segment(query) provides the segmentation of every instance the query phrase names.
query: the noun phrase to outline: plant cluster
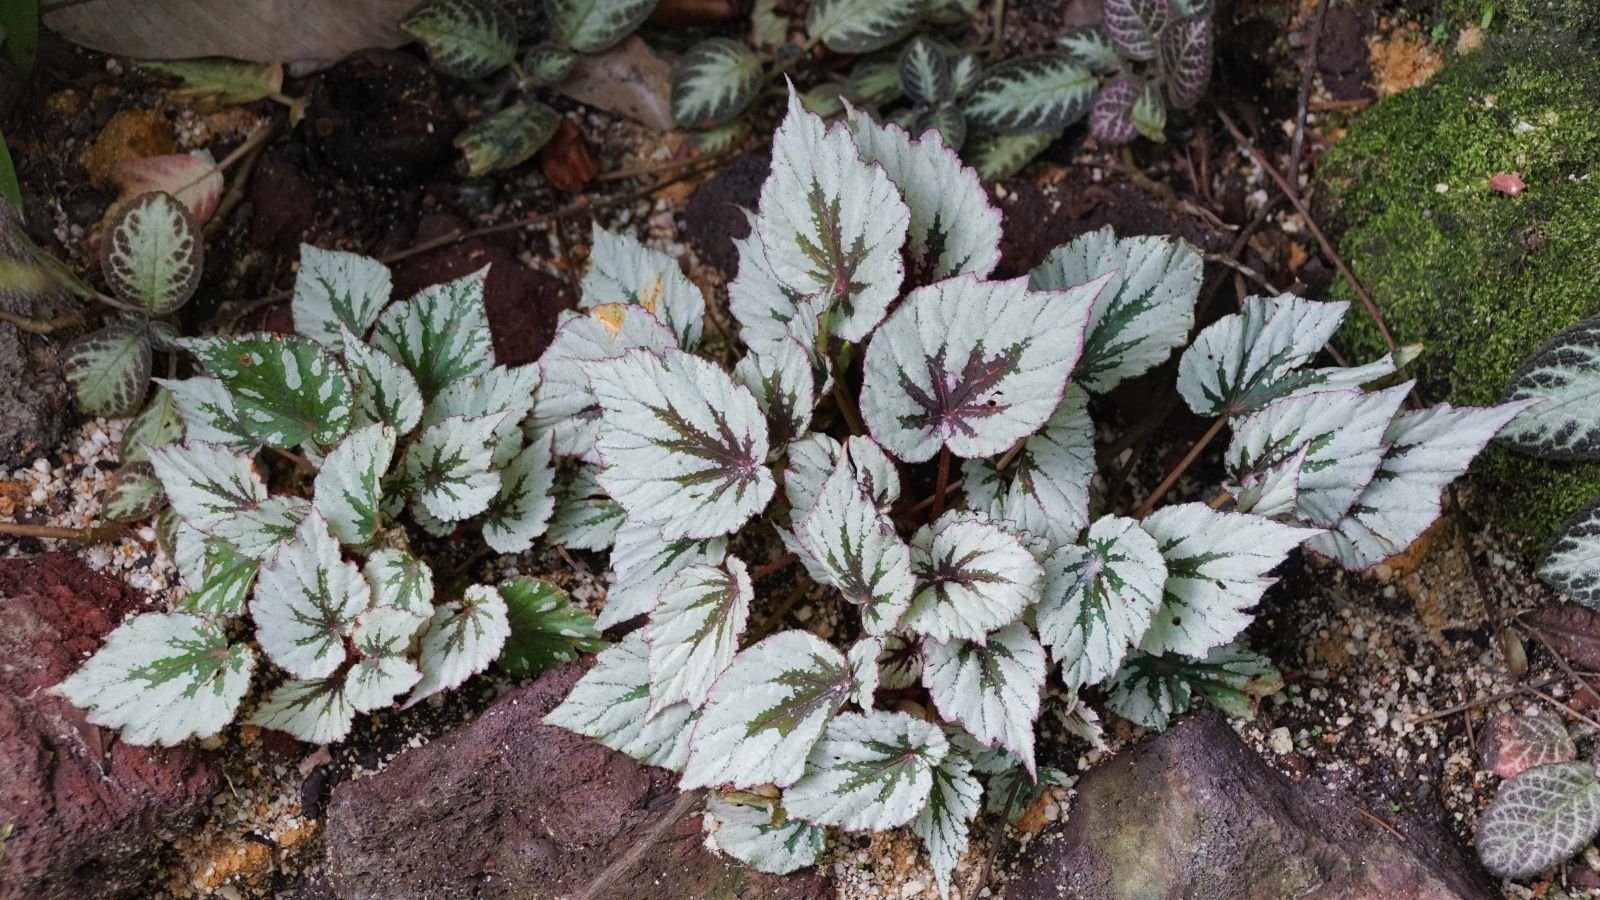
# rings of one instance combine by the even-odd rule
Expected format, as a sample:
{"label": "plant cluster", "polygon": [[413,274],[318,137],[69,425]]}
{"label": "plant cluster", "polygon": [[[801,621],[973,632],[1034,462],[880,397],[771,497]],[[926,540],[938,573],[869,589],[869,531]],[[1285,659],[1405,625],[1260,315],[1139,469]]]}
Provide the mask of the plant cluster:
{"label": "plant cluster", "polygon": [[[1181,502],[1143,517],[1120,515],[1092,492],[1096,466],[1092,397],[1153,368],[1189,341],[1203,271],[1199,253],[1179,240],[1091,233],[1055,250],[1026,279],[987,281],[999,258],[1000,215],[936,130],[916,139],[855,109],[831,128],[793,93],[727,299],[747,352],[729,372],[699,339],[705,300],[670,258],[597,230],[580,314],[564,323],[540,363],[544,375],[531,423],[565,460],[559,488],[568,545],[610,550],[616,580],[598,620],[603,628],[644,617],[644,624],[608,650],[547,720],[680,775],[682,788],[714,788],[707,806],[721,848],[765,871],[788,872],[815,861],[829,828],[864,832],[909,825],[925,842],[944,891],[986,791],[991,809],[1006,810],[1058,776],[1036,758],[1035,735],[1052,669],[1065,727],[1096,741],[1099,716],[1082,699],[1096,685],[1119,716],[1159,729],[1200,695],[1235,713],[1280,683],[1271,665],[1237,643],[1277,564],[1302,544],[1358,570],[1401,552],[1441,514],[1441,491],[1526,402],[1485,409],[1401,409],[1411,385],[1363,389],[1395,374],[1394,355],[1360,367],[1312,367],[1348,305],[1259,296],[1202,330],[1182,354],[1176,388],[1193,411],[1232,429],[1226,490],[1215,505]],[[778,627],[796,601],[829,595],[860,615],[818,633]]]}
{"label": "plant cluster", "polygon": [[1568,859],[1588,845],[1600,831],[1600,772],[1594,762],[1577,761],[1577,749],[1564,724],[1548,713],[1532,712],[1525,715],[1498,715],[1491,719],[1480,751],[1485,768],[1506,779],[1480,820],[1476,842],[1481,859],[1490,871],[1506,878],[1528,878]]}
{"label": "plant cluster", "polygon": [[[456,686],[497,659],[513,674],[529,674],[600,646],[589,619],[552,586],[522,577],[494,585],[437,584],[431,566],[413,551],[401,516],[438,538],[471,526],[497,553],[524,551],[545,529],[554,507],[552,437],[524,433],[541,372],[537,366],[496,366],[482,298],[484,270],[390,304],[390,272],[374,259],[304,246],[292,303],[296,331],[177,340],[204,368],[203,376],[162,380],[156,405],[129,426],[130,442],[142,458],[123,470],[107,506],[146,517],[170,502],[162,527],[188,592],[168,611],[133,616],[58,690],[98,724],[121,729],[128,742],[169,744],[216,733],[234,718],[265,658],[280,676],[248,720],[319,744],[346,736],[356,714],[391,705],[405,693],[407,705]],[[170,298],[196,251],[182,228],[181,205],[168,198],[134,208],[164,213],[112,240],[120,279]],[[297,464],[270,483],[256,457],[265,450]]]}

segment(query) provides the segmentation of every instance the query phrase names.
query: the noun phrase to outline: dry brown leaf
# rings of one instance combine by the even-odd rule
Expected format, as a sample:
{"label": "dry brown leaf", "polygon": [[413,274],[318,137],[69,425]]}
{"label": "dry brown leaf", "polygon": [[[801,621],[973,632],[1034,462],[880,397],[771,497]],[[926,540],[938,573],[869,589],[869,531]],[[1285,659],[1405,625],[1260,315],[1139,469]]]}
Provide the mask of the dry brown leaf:
{"label": "dry brown leaf", "polygon": [[631,118],[657,131],[670,131],[674,126],[670,109],[670,65],[647,46],[636,34],[606,52],[596,55],[582,55],[567,80],[557,86],[556,90],[584,104]]}
{"label": "dry brown leaf", "polygon": [[551,184],[559,190],[571,193],[580,193],[599,172],[599,168],[580,129],[569,118],[563,117],[556,133],[539,152],[540,168]]}
{"label": "dry brown leaf", "polygon": [[1600,669],[1600,612],[1574,604],[1555,604],[1530,612],[1522,619],[1533,629],[1535,637],[1561,655],[1577,668],[1591,671]]}

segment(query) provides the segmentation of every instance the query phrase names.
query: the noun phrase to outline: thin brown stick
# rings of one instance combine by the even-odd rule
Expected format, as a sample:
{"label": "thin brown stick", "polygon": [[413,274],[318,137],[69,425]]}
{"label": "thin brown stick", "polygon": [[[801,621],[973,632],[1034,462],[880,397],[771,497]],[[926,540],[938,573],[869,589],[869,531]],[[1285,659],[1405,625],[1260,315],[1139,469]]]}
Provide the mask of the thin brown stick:
{"label": "thin brown stick", "polygon": [[1529,687],[1524,689],[1525,693],[1532,695],[1564,711],[1570,715],[1600,730],[1600,722],[1586,715],[1567,704],[1542,691]]}
{"label": "thin brown stick", "polygon": [[1219,509],[1234,499],[1233,495],[1226,491],[1223,491],[1207,503],[1209,507],[1214,510]]}
{"label": "thin brown stick", "polygon": [[319,470],[302,456],[289,450],[276,447],[269,447],[273,452],[280,457],[292,463],[299,469],[314,474]]}
{"label": "thin brown stick", "polygon": [[[913,516],[932,506],[936,499],[935,495],[929,495],[905,510],[901,515],[908,516]],[[947,492],[953,492],[962,488],[964,484],[964,479],[958,479],[949,483],[946,488]]]}
{"label": "thin brown stick", "polygon": [[752,581],[757,581],[783,570],[798,561],[798,556],[791,553],[779,557],[751,571],[749,576]]}
{"label": "thin brown stick", "polygon": [[244,191],[254,167],[259,161],[265,150],[265,144],[259,144],[251,150],[240,166],[231,183],[219,202],[211,217],[206,223],[202,230],[205,237],[209,238],[221,231],[231,213],[243,199]]}
{"label": "thin brown stick", "polygon": [[688,166],[712,160],[720,163],[736,158],[750,152],[750,148],[740,147],[702,156],[666,160],[661,162],[621,168],[599,174],[593,181],[598,182],[610,182],[679,169]]}
{"label": "thin brown stick", "polygon": [[74,312],[48,319],[35,319],[13,313],[7,310],[0,309],[0,321],[11,324],[21,331],[34,334],[50,334],[73,326],[86,324],[86,319],[81,312]]}
{"label": "thin brown stick", "polygon": [[836,377],[833,382],[832,393],[836,404],[852,435],[860,436],[867,433],[854,400],[844,386],[843,377]]}
{"label": "thin brown stick", "polygon": [[642,837],[634,842],[624,853],[608,866],[575,895],[575,900],[596,900],[601,897],[612,896],[611,889],[614,884],[638,865],[645,855],[656,846],[667,832],[680,820],[703,798],[704,789],[683,792],[676,801],[650,828]]}
{"label": "thin brown stick", "polygon": [[1531,685],[1524,686],[1520,685],[1511,689],[1468,701],[1423,715],[1411,717],[1407,720],[1409,724],[1420,724],[1481,708],[1500,701],[1524,694],[1526,689],[1542,687],[1559,680],[1562,676],[1551,675]]}
{"label": "thin brown stick", "polygon": [[1373,104],[1376,100],[1369,98],[1353,98],[1355,99],[1317,101],[1309,105],[1310,111],[1320,112],[1353,109],[1363,109]]}
{"label": "thin brown stick", "polygon": [[940,451],[937,472],[935,493],[933,499],[933,518],[938,519],[944,512],[949,480],[951,454],[948,446],[942,446]]}
{"label": "thin brown stick", "polygon": [[991,870],[998,854],[1009,818],[1011,809],[1023,782],[1019,778],[1013,780],[990,836],[990,846],[982,866],[967,891],[967,896],[977,898],[987,886]]}
{"label": "thin brown stick", "polygon": [[1406,840],[1404,835],[1382,818],[1362,807],[1356,807],[1356,811],[1363,816],[1372,821],[1402,841]]}
{"label": "thin brown stick", "polygon": [[1289,180],[1295,195],[1300,195],[1300,160],[1303,149],[1310,96],[1313,87],[1327,11],[1329,4],[1328,0],[1319,0],[1302,71],[1302,78],[1299,91],[1295,127],[1291,140]]}
{"label": "thin brown stick", "polygon": [[122,536],[127,530],[126,526],[121,524],[105,525],[87,529],[81,529],[68,527],[37,525],[13,522],[0,522],[0,534],[36,538],[70,540],[82,543],[98,543],[114,540]]}
{"label": "thin brown stick", "polygon": [[1188,452],[1155,489],[1147,496],[1134,513],[1133,518],[1141,520],[1149,515],[1160,500],[1175,484],[1206,448],[1220,433],[1227,420],[1227,416],[1219,416],[1212,424],[1205,434],[1192,446]]}

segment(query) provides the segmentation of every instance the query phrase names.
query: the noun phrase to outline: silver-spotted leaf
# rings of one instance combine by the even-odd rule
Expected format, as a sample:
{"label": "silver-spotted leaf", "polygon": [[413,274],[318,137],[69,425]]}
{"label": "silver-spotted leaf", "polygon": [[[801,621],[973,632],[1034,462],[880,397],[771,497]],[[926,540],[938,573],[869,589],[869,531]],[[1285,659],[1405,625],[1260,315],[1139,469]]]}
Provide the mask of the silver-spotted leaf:
{"label": "silver-spotted leaf", "polygon": [[408,300],[389,306],[380,317],[373,336],[373,345],[403,365],[412,374],[424,399],[431,399],[443,387],[456,379],[480,374],[495,365],[483,296],[487,267],[458,279],[427,287]]}
{"label": "silver-spotted leaf", "polygon": [[671,89],[671,105],[674,122],[684,128],[710,128],[725,124],[742,114],[757,97],[764,83],[762,60],[739,42],[725,38],[710,38],[696,43],[681,57],[672,74]]}
{"label": "silver-spotted leaf", "polygon": [[651,611],[656,605],[662,590],[676,573],[687,566],[698,564],[720,565],[726,556],[727,543],[725,539],[696,540],[685,538],[669,541],[663,539],[657,529],[645,523],[627,521],[618,529],[610,559],[610,566],[616,576],[616,582],[607,594],[605,606],[598,617],[598,627],[605,629]]}
{"label": "silver-spotted leaf", "polygon": [[1039,599],[1044,575],[1042,566],[1017,537],[977,514],[953,511],[919,530],[911,540],[913,568],[918,581],[918,591],[903,621],[904,628],[944,643],[956,638],[982,644],[988,633],[1015,621],[1025,608]]}
{"label": "silver-spotted leaf", "polygon": [[1576,747],[1564,723],[1553,715],[1541,709],[1522,714],[1511,712],[1496,712],[1489,718],[1478,744],[1478,753],[1484,769],[1492,772],[1502,778],[1512,778],[1534,766],[1573,761],[1577,755]]}
{"label": "silver-spotted leaf", "polygon": [[1163,731],[1172,718],[1188,710],[1196,691],[1225,714],[1236,717],[1250,717],[1256,700],[1282,689],[1283,678],[1267,660],[1236,645],[1225,645],[1213,649],[1203,658],[1197,659],[1178,654],[1152,655],[1137,653],[1131,655],[1111,683],[1107,705],[1112,711],[1134,723]]}
{"label": "silver-spotted leaf", "polygon": [[375,424],[354,430],[328,454],[317,474],[314,483],[313,506],[326,519],[331,532],[343,545],[360,548],[371,542],[379,525],[379,506],[382,476],[387,472],[395,447],[395,431],[388,426]]}
{"label": "silver-spotted leaf", "polygon": [[612,47],[634,32],[655,8],[658,0],[545,0],[546,14],[557,35],[566,46],[581,53],[598,53]]}
{"label": "silver-spotted leaf", "polygon": [[1520,452],[1551,459],[1574,460],[1600,458],[1600,418],[1595,415],[1596,404],[1600,402],[1600,319],[1589,319],[1560,332],[1527,359],[1512,376],[1505,391],[1505,401],[1541,398],[1545,401],[1524,411],[1502,432],[1500,439]]}
{"label": "silver-spotted leaf", "polygon": [[119,298],[154,315],[164,315],[184,305],[196,290],[202,270],[204,244],[198,222],[183,203],[166,192],[150,192],[136,196],[122,205],[108,222],[101,244],[101,265],[108,284]]}
{"label": "silver-spotted leaf", "polygon": [[1038,716],[1047,667],[1045,650],[1024,623],[1016,622],[990,634],[982,645],[965,640],[924,641],[923,649],[925,661],[922,682],[944,721],[958,723],[984,746],[1002,746],[1018,758],[1031,774],[1034,770],[1034,723]]}
{"label": "silver-spotted leaf", "polygon": [[690,565],[678,571],[664,587],[644,633],[650,649],[651,695],[648,715],[653,717],[683,700],[697,708],[703,706],[714,682],[734,659],[749,616],[749,610],[754,594],[747,568],[737,557],[729,557],[721,567],[702,564]]}
{"label": "silver-spotted leaf", "polygon": [[1503,878],[1529,878],[1570,858],[1591,841],[1600,829],[1600,782],[1590,762],[1563,762],[1533,768],[1504,783],[1480,820],[1475,843],[1485,867]]}
{"label": "silver-spotted leaf", "polygon": [[410,706],[433,694],[458,687],[471,676],[486,669],[501,653],[510,632],[507,605],[500,592],[493,587],[479,584],[468,587],[460,599],[439,604],[422,632],[418,646],[418,666],[422,672],[422,679],[417,683],[405,705]]}
{"label": "silver-spotted leaf", "polygon": [[376,423],[387,423],[400,435],[409,434],[420,421],[424,410],[423,400],[415,379],[408,370],[383,351],[360,340],[344,329],[342,336],[345,365],[354,389],[354,425],[359,426]]}
{"label": "silver-spotted leaf", "polygon": [[759,801],[747,793],[731,800],[713,792],[707,796],[706,814],[711,824],[711,839],[719,850],[762,872],[783,875],[814,864],[825,848],[826,830],[796,818],[779,819],[770,801]]}
{"label": "silver-spotted leaf", "polygon": [[[916,588],[912,570],[911,551],[882,511],[848,459],[842,458],[822,486],[813,507],[796,526],[795,537],[809,560],[808,567],[822,582],[840,591],[846,600],[859,607],[864,630],[870,635],[883,635],[893,628],[908,608]],[[851,446],[864,439],[851,438]]]}
{"label": "silver-spotted leaf", "polygon": [[1161,36],[1159,50],[1164,60],[1166,77],[1165,82],[1167,102],[1175,109],[1184,110],[1193,108],[1203,95],[1209,80],[1212,61],[1213,35],[1210,20],[1201,18],[1189,18],[1172,23]]}
{"label": "silver-spotted leaf", "polygon": [[515,167],[530,158],[554,136],[560,125],[561,115],[547,105],[532,101],[522,101],[513,103],[478,121],[457,135],[453,143],[461,151],[470,178]]}
{"label": "silver-spotted leaf", "polygon": [[389,269],[379,261],[358,254],[320,249],[309,244],[301,244],[300,266],[296,277],[291,305],[296,333],[316,340],[337,353],[346,345],[342,330],[347,329],[358,339],[365,336],[390,298],[391,278]]}
{"label": "silver-spotted leaf", "polygon": [[579,654],[598,652],[608,645],[596,632],[594,618],[583,609],[573,606],[567,593],[548,581],[520,576],[501,583],[497,589],[506,606],[510,632],[498,660],[498,665],[513,677],[532,677],[560,664],[576,660]]}
{"label": "silver-spotted leaf", "polygon": [[581,307],[589,309],[612,303],[638,304],[673,331],[681,348],[691,350],[697,346],[702,334],[706,307],[703,293],[684,273],[676,259],[644,245],[630,235],[615,234],[594,225],[589,269],[581,285]]}
{"label": "silver-spotted leaf", "polygon": [[341,558],[340,547],[320,514],[313,512],[302,520],[291,539],[261,566],[250,608],[256,627],[257,642],[273,663],[298,679],[323,679],[335,672],[346,658],[345,638],[359,613],[369,605],[372,593],[359,568]]}
{"label": "silver-spotted leaf", "polygon": [[641,630],[634,630],[616,644],[600,652],[593,667],[576,684],[563,702],[544,718],[544,722],[594,739],[645,764],[680,771],[687,757],[689,737],[697,715],[688,703],[680,703],[647,717],[650,681],[647,646]]}
{"label": "silver-spotted leaf", "polygon": [[502,414],[473,418],[453,417],[422,430],[406,452],[401,470],[417,501],[431,515],[444,522],[460,521],[485,511],[502,488],[500,475],[492,467],[494,450],[493,437],[506,416]]}
{"label": "silver-spotted leaf", "polygon": [[916,26],[924,11],[924,0],[816,0],[807,7],[806,30],[809,36],[824,43],[829,49],[837,53],[856,54],[868,53],[889,46],[904,37]]}
{"label": "silver-spotted leaf", "polygon": [[508,11],[495,0],[426,0],[399,21],[399,28],[423,42],[428,49],[431,66],[444,74],[466,80],[477,79],[491,74],[510,63],[515,56],[518,36],[515,22]]}
{"label": "silver-spotted leaf", "polygon": [[240,510],[254,508],[268,498],[267,488],[250,458],[220,445],[191,440],[183,444],[174,444],[151,452],[150,461],[174,509],[193,528],[208,532]]}
{"label": "silver-spotted leaf", "polygon": [[238,337],[191,338],[182,342],[202,363],[208,372],[226,387],[241,426],[260,443],[273,447],[288,448],[309,440],[327,448],[338,442],[348,431],[353,417],[353,388],[339,361],[313,339],[262,332]]}
{"label": "silver-spotted leaf", "polygon": [[151,376],[153,355],[151,343],[145,329],[133,324],[117,322],[76,339],[67,346],[63,373],[71,386],[80,409],[84,414],[117,418],[131,416],[138,411],[146,396]]}
{"label": "silver-spotted leaf", "polygon": [[964,99],[962,107],[968,119],[977,126],[1002,133],[1041,133],[1058,131],[1075,123],[1088,112],[1100,82],[1094,73],[1062,51],[1014,57],[987,70]]}
{"label": "silver-spotted leaf", "polygon": [[539,362],[543,377],[530,424],[534,432],[548,431],[554,435],[554,452],[559,456],[577,457],[591,464],[600,462],[596,446],[602,416],[600,405],[591,387],[586,364],[621,356],[632,348],[660,352],[678,345],[672,332],[641,305],[608,302],[591,308],[586,315],[574,316],[561,325]]}
{"label": "silver-spotted leaf", "polygon": [[166,503],[164,491],[151,466],[146,462],[124,464],[109,480],[109,487],[102,500],[102,516],[113,522],[134,522],[150,517]]}
{"label": "silver-spotted leaf", "polygon": [[1129,59],[1143,61],[1156,59],[1159,37],[1170,22],[1172,13],[1169,0],[1104,0],[1104,22],[1110,38],[1117,49]]}
{"label": "silver-spotted leaf", "polygon": [[1168,571],[1157,541],[1130,519],[1108,515],[1093,523],[1083,546],[1064,546],[1045,562],[1046,582],[1036,616],[1040,638],[1049,647],[1069,689],[1099,683],[1116,672],[1130,649],[1138,645],[1161,603]]}
{"label": "silver-spotted leaf", "polygon": [[1089,523],[1089,489],[1095,473],[1094,427],[1088,413],[1088,395],[1077,384],[1068,384],[1060,405],[1040,432],[1026,438],[1011,470],[1000,472],[993,461],[983,459],[967,460],[962,467],[969,508],[985,512],[993,519],[1006,522],[1025,532],[1056,545],[1071,544]]}
{"label": "silver-spotted leaf", "polygon": [[845,712],[832,720],[821,740],[812,748],[802,777],[784,792],[784,805],[789,814],[815,824],[839,827],[847,831],[882,831],[908,824],[925,806],[932,789],[933,769],[941,763],[949,751],[948,741],[937,726],[904,713],[877,712],[865,715]]}

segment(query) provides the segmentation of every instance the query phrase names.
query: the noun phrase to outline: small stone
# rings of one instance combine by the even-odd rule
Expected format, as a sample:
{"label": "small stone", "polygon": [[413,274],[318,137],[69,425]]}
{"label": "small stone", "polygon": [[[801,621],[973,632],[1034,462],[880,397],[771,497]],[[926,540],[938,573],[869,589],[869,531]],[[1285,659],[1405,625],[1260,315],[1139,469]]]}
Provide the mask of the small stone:
{"label": "small stone", "polygon": [[1279,755],[1286,755],[1294,751],[1293,740],[1290,730],[1286,727],[1280,727],[1273,730],[1268,737],[1268,745],[1273,752]]}

